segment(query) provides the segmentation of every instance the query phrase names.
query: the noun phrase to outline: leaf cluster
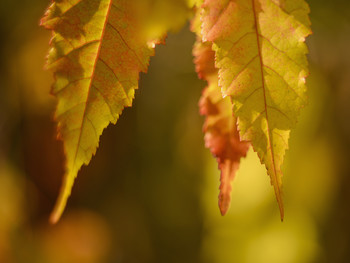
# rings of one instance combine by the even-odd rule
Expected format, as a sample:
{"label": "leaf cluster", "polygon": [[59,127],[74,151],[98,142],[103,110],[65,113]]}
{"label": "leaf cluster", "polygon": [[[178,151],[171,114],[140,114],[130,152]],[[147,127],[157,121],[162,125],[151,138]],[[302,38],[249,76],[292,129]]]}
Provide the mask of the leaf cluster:
{"label": "leaf cluster", "polygon": [[138,87],[139,73],[147,71],[150,57],[154,55],[156,45],[164,42],[167,32],[181,28],[191,18],[191,30],[198,36],[193,49],[194,60],[198,76],[207,81],[208,85],[204,90],[199,105],[201,114],[206,117],[203,129],[206,146],[216,158],[221,171],[219,205],[222,215],[228,211],[230,201],[231,183],[239,166],[240,159],[246,155],[249,147],[253,148],[266,168],[274,188],[282,219],[284,215],[282,196],[282,173],[281,168],[288,145],[290,130],[295,127],[300,109],[306,105],[306,93],[305,79],[308,74],[305,39],[310,34],[309,9],[304,0],[97,0],[54,0],[41,20],[41,25],[52,31],[51,47],[47,59],[47,68],[53,71],[55,78],[52,93],[58,99],[55,117],[58,127],[58,137],[63,140],[66,159],[65,173],[61,191],[51,217],[51,222],[57,222],[62,214],[76,177],[81,167],[88,164],[96,152],[102,132],[111,123],[115,124],[125,107],[131,107],[135,92]]}

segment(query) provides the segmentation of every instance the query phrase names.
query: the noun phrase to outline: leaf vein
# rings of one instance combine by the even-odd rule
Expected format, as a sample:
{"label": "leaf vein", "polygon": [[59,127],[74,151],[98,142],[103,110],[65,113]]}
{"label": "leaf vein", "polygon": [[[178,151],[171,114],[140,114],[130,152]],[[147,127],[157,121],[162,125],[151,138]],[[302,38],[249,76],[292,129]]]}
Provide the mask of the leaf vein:
{"label": "leaf vein", "polygon": [[[93,79],[94,74],[96,69],[98,58],[99,58],[102,45],[102,41],[104,36],[105,30],[106,32],[106,27],[108,19],[108,15],[109,15],[112,2],[112,0],[110,0],[108,6],[106,16],[103,27],[102,33],[99,42],[98,50],[96,55],[93,67],[92,78],[90,82],[86,99],[86,103],[83,114],[80,129],[82,130],[84,125],[86,115],[86,111],[90,95],[91,87]],[[79,148],[77,146],[75,153],[75,155],[73,163],[73,167],[75,166],[76,160],[78,154],[78,150]],[[77,144],[79,147],[82,135],[82,131],[81,131],[80,131]]]}
{"label": "leaf vein", "polygon": [[261,116],[264,112],[265,114],[266,109],[265,109],[259,113],[256,118],[252,121],[251,122],[245,129],[247,130],[251,128],[254,124]]}
{"label": "leaf vein", "polygon": [[272,47],[273,48],[283,54],[292,62],[297,66],[300,68],[304,69],[305,67],[302,66],[293,59],[284,51],[280,49],[276,46],[266,37],[261,34],[258,34],[259,36],[260,37],[267,41]]}
{"label": "leaf vein", "polygon": [[236,41],[232,43],[232,46],[228,52],[229,53],[231,52],[233,48],[235,48],[240,41],[241,41],[247,36],[251,34],[255,34],[255,32],[248,32],[243,35]]}
{"label": "leaf vein", "polygon": [[58,118],[62,117],[77,107],[80,106],[85,103],[84,101],[82,102],[80,102],[76,104],[70,108],[66,110],[58,115],[56,115],[56,118]]}
{"label": "leaf vein", "polygon": [[291,119],[284,113],[280,110],[274,106],[270,105],[266,105],[266,107],[274,110],[278,112],[282,115],[289,120]]}
{"label": "leaf vein", "polygon": [[288,144],[287,143],[283,137],[282,135],[275,131],[274,130],[274,134],[278,135],[280,137],[286,148],[288,148]]}
{"label": "leaf vein", "polygon": [[120,37],[122,41],[131,52],[133,53],[139,64],[141,66],[144,68],[146,67],[141,61],[139,57],[136,53],[129,45],[124,38],[117,28],[116,28],[109,22],[107,22],[107,26],[108,24],[113,30],[117,32],[117,33]]}
{"label": "leaf vein", "polygon": [[101,58],[98,59],[113,73],[113,74],[116,79],[120,84],[122,88],[123,92],[124,90],[125,95],[128,100],[128,103],[131,103],[132,102],[130,98],[129,98],[125,88],[122,84],[121,82],[112,68]]}
{"label": "leaf vein", "polygon": [[273,172],[272,177],[274,179],[275,183],[276,194],[280,208],[281,215],[282,221],[283,219],[283,209],[281,197],[280,189],[278,183],[275,160],[274,151],[272,147],[271,136],[271,130],[270,130],[268,117],[267,108],[266,93],[263,68],[263,63],[261,49],[261,44],[259,38],[259,33],[258,22],[257,13],[255,5],[255,0],[252,0],[252,5],[254,17],[254,23],[256,34],[256,38],[257,44],[260,63],[261,78],[262,82],[264,97],[265,113],[267,126],[268,138],[268,142],[270,147]]}
{"label": "leaf vein", "polygon": [[67,57],[72,53],[79,50],[79,49],[83,49],[85,47],[90,46],[88,45],[92,44],[102,41],[100,40],[92,40],[87,42],[86,42],[79,46],[75,48],[74,48],[62,56],[58,58],[54,61],[49,63],[48,66],[52,65],[52,64],[56,63],[62,59]]}
{"label": "leaf vein", "polygon": [[98,88],[94,85],[91,86],[102,96],[102,97],[105,103],[108,107],[111,115],[113,116],[113,113],[112,108],[108,102],[106,96],[101,92],[99,88]]}
{"label": "leaf vein", "polygon": [[56,95],[60,94],[62,92],[72,84],[79,81],[84,80],[91,79],[91,75],[90,77],[81,78],[71,81],[64,86],[59,90],[53,93]]}
{"label": "leaf vein", "polygon": [[244,99],[242,103],[244,104],[255,92],[263,88],[262,87],[261,85],[260,87],[259,87],[255,89],[245,98]]}
{"label": "leaf vein", "polygon": [[297,96],[299,98],[304,102],[305,102],[303,98],[294,90],[296,89],[293,89],[291,85],[283,78],[281,74],[280,74],[275,70],[271,67],[266,65],[265,63],[264,66],[264,67],[270,70],[274,73],[280,78],[283,80],[289,90],[293,91]]}
{"label": "leaf vein", "polygon": [[259,55],[257,55],[253,57],[250,61],[246,63],[242,69],[235,75],[229,86],[231,87],[233,84],[233,83],[244,71],[255,59],[259,57]]}

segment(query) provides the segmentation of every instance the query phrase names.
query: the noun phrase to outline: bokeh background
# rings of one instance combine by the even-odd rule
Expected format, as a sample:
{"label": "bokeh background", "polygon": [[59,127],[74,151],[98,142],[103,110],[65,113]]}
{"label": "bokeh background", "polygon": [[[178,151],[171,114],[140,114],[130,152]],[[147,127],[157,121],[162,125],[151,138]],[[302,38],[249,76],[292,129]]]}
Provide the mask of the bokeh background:
{"label": "bokeh background", "polygon": [[140,85],[132,108],[125,109],[117,125],[108,127],[101,138],[99,150],[89,165],[81,170],[64,215],[57,225],[49,225],[48,217],[56,199],[63,173],[64,160],[61,142],[57,141],[53,119],[55,99],[48,93],[53,80],[51,73],[43,70],[50,33],[39,27],[39,20],[48,4],[49,0],[0,0],[0,263],[7,263],[125,263],[197,263],[283,263],[350,262],[350,38],[350,2],[346,0],[309,0],[313,34],[307,41],[310,51],[309,57],[311,74],[307,80],[309,104],[302,112],[297,128],[291,132],[290,148],[285,157],[284,176],[285,223],[280,222],[278,208],[269,180],[255,153],[250,151],[242,163],[233,186],[231,209],[224,218],[220,215],[217,203],[219,176],[216,162],[204,145],[201,129],[203,117],[199,116],[197,103],[205,83],[197,79],[192,60],[191,48],[195,38],[186,25],[181,31],[169,34],[165,46],[158,46],[147,74],[141,74]]}

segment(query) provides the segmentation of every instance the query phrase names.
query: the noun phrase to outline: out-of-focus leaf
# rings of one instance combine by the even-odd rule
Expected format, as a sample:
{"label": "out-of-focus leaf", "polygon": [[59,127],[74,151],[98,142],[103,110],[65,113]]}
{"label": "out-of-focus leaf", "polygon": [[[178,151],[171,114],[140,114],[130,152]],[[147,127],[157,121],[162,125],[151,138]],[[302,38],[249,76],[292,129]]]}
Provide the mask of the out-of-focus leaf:
{"label": "out-of-focus leaf", "polygon": [[192,9],[193,5],[192,0],[133,0],[139,4],[138,5],[142,6],[142,16],[147,14],[147,18],[145,21],[143,29],[149,38],[154,39],[158,39],[164,37],[166,32],[171,31],[179,31],[185,24],[189,18],[194,14]]}
{"label": "out-of-focus leaf", "polygon": [[231,184],[239,167],[241,157],[245,157],[249,147],[249,143],[240,141],[236,123],[236,119],[232,113],[232,104],[229,97],[223,98],[218,83],[217,70],[214,66],[214,54],[209,43],[202,43],[198,39],[193,51],[195,58],[196,70],[200,78],[202,78],[208,81],[208,85],[203,92],[199,105],[201,114],[206,116],[205,122],[203,128],[205,135],[205,146],[210,149],[212,153],[217,159],[218,164],[221,171],[220,182],[219,207],[222,215],[226,214],[230,204],[231,194],[232,189]]}
{"label": "out-of-focus leaf", "polygon": [[216,53],[216,65],[219,69],[219,85],[224,96],[228,95],[232,97],[234,115],[238,118],[238,128],[241,139],[251,142],[261,161],[266,167],[272,183],[280,209],[282,221],[284,214],[281,189],[282,185],[282,174],[281,167],[288,144],[290,130],[295,126],[300,109],[306,104],[306,93],[305,79],[308,74],[305,39],[310,34],[308,14],[310,10],[304,0],[205,0],[202,9],[202,28],[203,40],[213,42],[213,48]]}

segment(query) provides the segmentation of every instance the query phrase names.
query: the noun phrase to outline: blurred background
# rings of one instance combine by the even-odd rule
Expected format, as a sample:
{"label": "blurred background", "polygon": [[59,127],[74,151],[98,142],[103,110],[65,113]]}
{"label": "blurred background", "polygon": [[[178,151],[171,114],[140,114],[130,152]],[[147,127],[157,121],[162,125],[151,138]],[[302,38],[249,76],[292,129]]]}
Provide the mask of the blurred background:
{"label": "blurred background", "polygon": [[225,218],[220,215],[217,203],[219,176],[216,162],[204,145],[201,129],[203,117],[199,116],[197,103],[205,83],[197,78],[192,61],[191,49],[195,38],[186,25],[180,32],[169,34],[165,45],[158,46],[147,74],[141,74],[140,86],[132,108],[125,109],[117,125],[108,127],[102,135],[98,151],[88,167],[82,167],[63,217],[57,225],[48,225],[48,217],[57,196],[63,173],[63,156],[62,143],[56,140],[55,124],[52,118],[56,102],[49,92],[53,80],[51,73],[43,70],[50,33],[38,26],[40,18],[48,4],[49,0],[0,0],[0,263],[116,263],[120,262],[133,263],[197,263],[266,263],[350,262],[350,20],[350,2],[346,0],[321,1],[309,0],[313,35],[307,39],[311,74],[307,80],[309,104],[302,112],[297,128],[291,132],[290,148],[285,157],[284,178],[285,222],[280,222],[278,208],[269,179],[254,152],[250,151],[242,163],[233,185],[231,208]]}

